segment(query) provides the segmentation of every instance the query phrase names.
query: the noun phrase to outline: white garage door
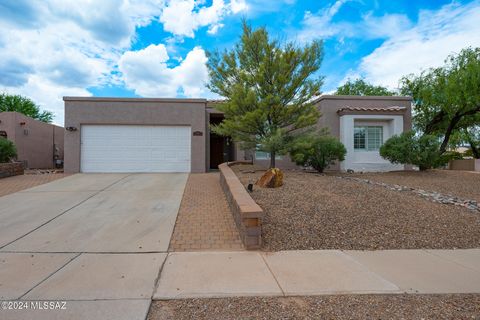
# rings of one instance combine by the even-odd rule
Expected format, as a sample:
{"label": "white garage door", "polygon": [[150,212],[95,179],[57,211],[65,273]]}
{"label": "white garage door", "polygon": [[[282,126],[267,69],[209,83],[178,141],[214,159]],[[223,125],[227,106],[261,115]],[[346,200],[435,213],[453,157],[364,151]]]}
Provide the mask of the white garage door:
{"label": "white garage door", "polygon": [[190,172],[191,164],[191,128],[186,126],[148,126],[126,125],[81,125],[81,172]]}

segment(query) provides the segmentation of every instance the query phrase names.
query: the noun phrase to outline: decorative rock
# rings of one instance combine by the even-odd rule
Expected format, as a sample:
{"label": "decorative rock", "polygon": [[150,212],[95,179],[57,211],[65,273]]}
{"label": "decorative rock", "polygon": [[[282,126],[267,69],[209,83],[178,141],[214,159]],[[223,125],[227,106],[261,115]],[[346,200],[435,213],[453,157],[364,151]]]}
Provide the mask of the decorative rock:
{"label": "decorative rock", "polygon": [[283,173],[280,169],[276,168],[274,168],[267,170],[263,175],[256,183],[256,185],[261,186],[259,187],[275,188],[279,187],[283,185]]}
{"label": "decorative rock", "polygon": [[4,178],[17,175],[22,175],[24,174],[24,170],[23,163],[19,162],[11,162],[7,163],[0,163],[0,178]]}
{"label": "decorative rock", "polygon": [[409,187],[398,185],[391,185],[386,183],[380,182],[371,181],[371,180],[354,177],[338,176],[338,178],[355,181],[368,184],[380,186],[391,190],[398,191],[404,191],[411,192],[421,197],[436,203],[451,205],[461,206],[473,211],[480,212],[480,207],[475,200],[463,199],[450,195],[446,195],[436,192],[431,192],[421,189],[417,189]]}

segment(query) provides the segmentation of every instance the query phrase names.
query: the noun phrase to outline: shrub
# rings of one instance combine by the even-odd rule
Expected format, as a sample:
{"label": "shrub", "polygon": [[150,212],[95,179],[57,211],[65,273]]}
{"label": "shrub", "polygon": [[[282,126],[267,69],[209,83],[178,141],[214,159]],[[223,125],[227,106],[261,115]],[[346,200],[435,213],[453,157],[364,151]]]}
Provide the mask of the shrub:
{"label": "shrub", "polygon": [[444,164],[448,161],[448,157],[442,156],[439,151],[440,143],[437,137],[430,135],[416,136],[414,131],[409,131],[398,135],[394,135],[383,144],[380,149],[380,155],[391,162],[399,164],[409,164],[418,166],[421,171],[438,167]]}
{"label": "shrub", "polygon": [[300,138],[293,142],[289,149],[289,151],[291,158],[297,165],[310,166],[322,173],[329,165],[333,164],[336,160],[343,161],[347,152],[345,147],[339,140],[332,136],[326,135],[320,135],[310,135]]}
{"label": "shrub", "polygon": [[471,148],[467,150],[463,153],[463,157],[466,157],[475,158],[473,152],[473,151]]}
{"label": "shrub", "polygon": [[9,162],[13,157],[14,159],[17,155],[16,148],[13,142],[2,137],[0,137],[0,163]]}

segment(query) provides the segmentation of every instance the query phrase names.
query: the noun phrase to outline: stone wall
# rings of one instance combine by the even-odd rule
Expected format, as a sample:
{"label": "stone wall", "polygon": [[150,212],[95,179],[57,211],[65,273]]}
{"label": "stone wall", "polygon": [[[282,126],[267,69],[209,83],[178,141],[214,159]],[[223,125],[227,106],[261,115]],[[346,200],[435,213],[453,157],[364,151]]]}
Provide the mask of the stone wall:
{"label": "stone wall", "polygon": [[0,163],[0,178],[3,178],[18,175],[22,175],[24,174],[24,170],[23,163],[19,162],[16,162],[12,163]]}
{"label": "stone wall", "polygon": [[244,245],[247,250],[257,249],[261,248],[261,238],[262,220],[264,216],[264,212],[251,197],[236,175],[226,162],[220,165],[219,164],[221,186],[225,194],[231,210],[241,238]]}

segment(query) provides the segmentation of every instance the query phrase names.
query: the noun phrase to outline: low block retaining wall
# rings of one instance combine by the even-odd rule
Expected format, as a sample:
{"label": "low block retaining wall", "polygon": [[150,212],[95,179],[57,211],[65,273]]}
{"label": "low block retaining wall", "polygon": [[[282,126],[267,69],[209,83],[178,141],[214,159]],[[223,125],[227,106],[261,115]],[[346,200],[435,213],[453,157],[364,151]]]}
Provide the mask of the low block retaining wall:
{"label": "low block retaining wall", "polygon": [[19,162],[16,162],[12,163],[0,163],[0,178],[4,178],[17,175],[22,175],[24,174],[24,170],[23,163]]}
{"label": "low block retaining wall", "polygon": [[261,237],[262,221],[264,214],[263,210],[258,205],[251,197],[229,165],[234,164],[235,163],[224,163],[219,165],[221,186],[225,194],[231,210],[241,238],[246,249],[249,250],[261,248]]}
{"label": "low block retaining wall", "polygon": [[480,171],[480,159],[461,159],[457,160],[451,160],[449,164],[449,169],[452,170],[474,171]]}

